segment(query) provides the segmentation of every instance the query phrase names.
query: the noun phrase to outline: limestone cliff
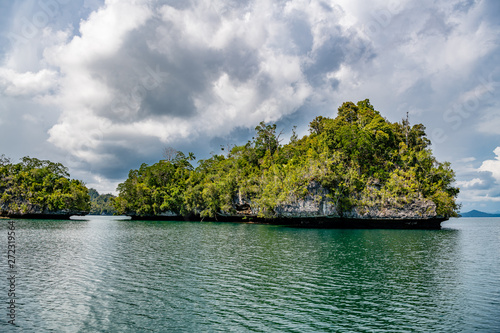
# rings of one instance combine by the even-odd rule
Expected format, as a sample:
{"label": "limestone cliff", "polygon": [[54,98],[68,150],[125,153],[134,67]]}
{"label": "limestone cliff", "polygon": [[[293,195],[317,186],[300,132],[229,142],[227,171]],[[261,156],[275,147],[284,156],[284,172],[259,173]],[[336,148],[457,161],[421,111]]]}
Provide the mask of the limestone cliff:
{"label": "limestone cliff", "polygon": [[[283,202],[277,205],[274,210],[275,214],[275,218],[317,218],[321,217],[332,218],[359,219],[392,219],[397,220],[420,219],[433,219],[442,217],[437,215],[436,210],[436,205],[432,200],[419,197],[414,199],[402,197],[398,198],[391,198],[383,200],[379,198],[362,197],[358,200],[361,204],[355,205],[347,210],[341,210],[329,194],[329,191],[318,183],[313,181],[308,186],[308,192],[304,197],[290,196],[288,202]],[[233,203],[238,215],[247,215],[245,216],[257,215],[258,209],[248,200],[238,196]]]}

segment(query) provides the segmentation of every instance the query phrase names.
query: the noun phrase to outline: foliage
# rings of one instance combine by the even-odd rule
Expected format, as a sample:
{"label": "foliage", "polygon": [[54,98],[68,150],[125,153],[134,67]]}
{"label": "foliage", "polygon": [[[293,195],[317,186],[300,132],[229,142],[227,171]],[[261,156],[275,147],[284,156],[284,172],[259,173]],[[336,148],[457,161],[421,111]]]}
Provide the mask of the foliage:
{"label": "foliage", "polygon": [[81,181],[77,180],[69,179],[69,174],[67,168],[60,163],[54,163],[47,160],[41,160],[34,158],[26,157],[22,158],[21,162],[13,165],[9,160],[2,155],[0,159],[0,210],[15,214],[22,214],[34,212],[41,213],[46,213],[58,211],[81,212],[88,212],[90,208],[90,200],[87,189]]}
{"label": "foliage", "polygon": [[187,188],[186,183],[193,169],[187,157],[181,152],[176,152],[176,155],[169,160],[163,160],[151,166],[144,164],[137,170],[131,170],[127,180],[123,183],[119,184],[118,189],[120,195],[114,200],[114,206],[119,214],[134,212],[139,215],[155,215],[164,212],[172,212],[178,214],[183,210],[184,198],[184,194]]}
{"label": "foliage", "polygon": [[[262,122],[255,128],[256,134],[252,140],[241,146],[234,146],[225,156],[215,155],[198,163],[196,170],[189,162],[195,159],[190,152],[189,158],[171,148],[167,149],[169,158],[150,166],[144,164],[137,170],[131,170],[128,179],[118,187],[119,195],[113,202],[119,214],[152,215],[168,212],[184,215],[194,214],[203,217],[216,217],[220,215],[237,213],[239,207],[250,207],[252,213],[264,217],[276,217],[276,207],[306,196],[311,182],[317,182],[328,190],[330,199],[335,203],[340,213],[348,212],[355,206],[388,202],[411,202],[418,199],[431,199],[436,205],[437,214],[441,216],[455,216],[457,208],[455,200],[459,190],[453,186],[454,174],[448,163],[440,163],[433,157],[423,124],[410,125],[407,119],[399,123],[391,123],[380,115],[367,99],[357,103],[347,102],[342,104],[335,118],[318,116],[310,124],[310,134],[299,139],[294,129],[290,142],[281,146],[276,124],[266,124]],[[373,201],[367,204],[367,198]]]}
{"label": "foliage", "polygon": [[113,206],[113,199],[117,197],[111,194],[104,194],[100,195],[96,189],[90,188],[89,190],[89,194],[91,202],[90,215],[112,215],[117,212]]}

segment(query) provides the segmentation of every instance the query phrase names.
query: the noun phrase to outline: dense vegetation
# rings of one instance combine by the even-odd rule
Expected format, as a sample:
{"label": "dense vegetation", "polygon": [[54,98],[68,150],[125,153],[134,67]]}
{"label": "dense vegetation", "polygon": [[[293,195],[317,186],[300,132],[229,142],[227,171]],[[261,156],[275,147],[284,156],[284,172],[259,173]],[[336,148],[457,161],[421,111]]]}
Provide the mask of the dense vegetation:
{"label": "dense vegetation", "polygon": [[422,199],[431,199],[436,205],[436,213],[443,217],[455,216],[457,207],[455,200],[459,190],[453,186],[454,174],[449,163],[440,163],[433,157],[423,124],[410,125],[407,120],[397,123],[391,123],[381,116],[367,100],[356,103],[348,102],[339,107],[337,118],[317,117],[310,124],[310,134],[299,139],[294,132],[288,144],[282,146],[275,125],[262,123],[256,127],[256,136],[245,145],[234,147],[224,155],[214,155],[208,159],[199,161],[195,169],[191,163],[195,159],[191,152],[188,156],[179,152],[151,166],[144,164],[137,170],[131,170],[127,180],[118,186],[119,195],[113,202],[119,214],[146,215],[156,215],[167,212],[213,218],[219,214],[235,214],[239,204],[245,201],[247,211],[262,217],[273,217],[277,215],[275,207],[308,195],[308,185],[315,182],[327,189],[329,197],[336,206],[341,215],[355,207],[366,207],[385,204],[396,206]]}
{"label": "dense vegetation", "polygon": [[81,181],[69,179],[68,169],[61,164],[39,159],[27,157],[22,158],[21,163],[13,164],[3,154],[0,158],[0,214],[8,215],[39,214],[44,214],[63,211],[65,212],[80,213],[88,212],[90,208],[90,201],[87,189]]}
{"label": "dense vegetation", "polygon": [[113,206],[113,200],[115,196],[111,194],[99,194],[97,190],[90,188],[89,190],[89,194],[91,202],[90,215],[115,215],[116,211]]}

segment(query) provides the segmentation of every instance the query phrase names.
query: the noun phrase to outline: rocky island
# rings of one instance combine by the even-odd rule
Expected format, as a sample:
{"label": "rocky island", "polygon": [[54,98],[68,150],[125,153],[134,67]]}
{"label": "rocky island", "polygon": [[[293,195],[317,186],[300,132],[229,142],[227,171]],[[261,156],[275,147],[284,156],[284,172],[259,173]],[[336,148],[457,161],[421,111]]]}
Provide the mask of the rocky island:
{"label": "rocky island", "polygon": [[67,219],[73,215],[87,215],[90,209],[90,198],[88,194],[88,190],[81,181],[69,179],[68,169],[61,164],[29,157],[24,157],[20,163],[13,164],[2,155],[0,159],[0,217],[17,218],[26,218]]}
{"label": "rocky island", "polygon": [[457,214],[458,207],[455,200],[459,190],[453,186],[454,174],[449,163],[439,163],[433,155],[422,124],[410,125],[407,119],[399,123],[391,123],[375,110],[368,99],[357,103],[347,102],[340,106],[336,118],[316,117],[309,125],[309,134],[299,139],[294,130],[288,144],[282,145],[276,126],[262,122],[256,128],[256,135],[247,144],[226,149],[223,154],[212,154],[211,158],[199,161],[197,167],[193,168],[194,155],[167,149],[164,160],[150,166],[143,164],[139,169],[130,171],[127,179],[118,186],[119,196],[114,199],[114,206],[118,213],[128,215],[134,219],[175,220],[200,220],[269,223],[308,227],[353,228],[439,228],[441,222]]}

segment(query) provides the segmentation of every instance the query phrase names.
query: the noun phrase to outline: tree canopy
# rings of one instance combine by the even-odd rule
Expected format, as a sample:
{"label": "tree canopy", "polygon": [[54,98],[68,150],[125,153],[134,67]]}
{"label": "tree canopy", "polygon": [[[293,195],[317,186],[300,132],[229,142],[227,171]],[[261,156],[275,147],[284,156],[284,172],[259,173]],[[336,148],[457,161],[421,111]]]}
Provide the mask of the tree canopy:
{"label": "tree canopy", "polygon": [[27,157],[22,158],[21,162],[15,164],[3,155],[0,159],[0,213],[3,212],[20,215],[30,213],[48,213],[60,211],[75,212],[88,212],[90,208],[90,200],[87,189],[83,183],[79,180],[69,179],[68,169],[60,163],[56,163],[46,160],[40,160],[35,158]]}
{"label": "tree canopy", "polygon": [[116,197],[110,193],[106,194],[99,194],[99,192],[93,188],[90,188],[88,192],[90,197],[91,205],[89,215],[113,215],[117,212],[113,206],[113,199]]}

